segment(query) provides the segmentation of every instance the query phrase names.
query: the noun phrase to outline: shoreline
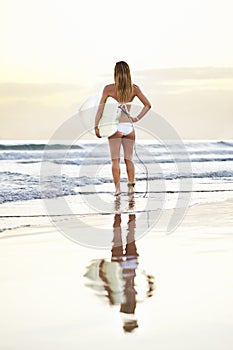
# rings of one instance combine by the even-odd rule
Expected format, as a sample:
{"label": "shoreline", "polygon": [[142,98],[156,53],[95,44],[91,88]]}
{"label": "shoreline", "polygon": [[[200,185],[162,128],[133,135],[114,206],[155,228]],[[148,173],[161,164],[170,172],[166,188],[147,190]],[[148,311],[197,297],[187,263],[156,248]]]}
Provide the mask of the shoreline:
{"label": "shoreline", "polygon": [[[194,231],[196,227],[208,231],[212,224],[214,230],[220,230],[221,226],[225,231],[229,231],[232,226],[232,234],[233,232],[233,218],[231,214],[233,211],[233,199],[228,199],[220,201],[205,203],[195,203],[187,208],[184,217],[172,234],[176,233],[180,233],[186,229],[189,231]],[[39,199],[34,199],[32,200],[12,203],[12,202],[5,203],[0,206],[0,216],[2,220],[15,220],[18,222],[21,218],[24,223],[15,228],[13,224],[10,228],[0,232],[0,239],[7,235],[7,236],[16,235],[18,231],[24,230],[26,232],[30,232],[39,230],[53,232],[57,231],[56,227],[47,213],[44,206],[43,200]],[[89,214],[82,210],[82,203],[79,203],[80,212],[77,214],[78,211],[76,207],[76,213],[71,212],[70,217],[72,221],[72,216],[80,218],[82,219],[85,225],[85,220],[92,222],[94,226],[97,219],[105,226],[105,221],[109,221],[117,212],[124,216],[132,213],[139,215],[144,213],[143,208],[140,210],[133,210],[111,211],[103,213],[94,211],[90,211]],[[173,209],[162,209],[159,221],[159,226],[150,229],[149,232],[156,230],[165,234],[164,228],[168,224],[169,216],[173,211]],[[74,196],[69,196],[70,203],[72,206],[77,205],[79,198],[80,200],[79,194]],[[54,214],[54,215],[55,219],[63,216]],[[64,218],[69,218],[69,214],[64,214]],[[215,214],[214,218],[211,217],[214,212]]]}

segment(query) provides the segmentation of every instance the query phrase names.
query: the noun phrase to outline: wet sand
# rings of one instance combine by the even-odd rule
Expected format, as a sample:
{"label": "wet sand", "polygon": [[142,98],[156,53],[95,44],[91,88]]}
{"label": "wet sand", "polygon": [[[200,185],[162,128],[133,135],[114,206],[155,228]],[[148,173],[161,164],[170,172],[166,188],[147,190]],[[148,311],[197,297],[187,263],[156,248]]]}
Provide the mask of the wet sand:
{"label": "wet sand", "polygon": [[[0,336],[2,349],[73,349],[152,349],[191,349],[231,350],[233,343],[233,305],[232,301],[233,289],[233,277],[232,273],[233,259],[233,201],[229,201],[194,206],[190,208],[180,226],[171,235],[155,228],[130,246],[127,265],[126,247],[124,243],[124,260],[113,246],[104,250],[84,247],[72,241],[63,235],[46,219],[39,224],[37,218],[29,218],[30,222],[37,220],[35,226],[12,229],[1,233],[0,238],[1,321]],[[97,225],[96,220],[108,220],[109,227],[116,226],[112,231],[111,239],[119,234],[116,217],[112,214],[104,218],[94,215],[88,218],[90,226]],[[38,214],[38,202],[30,209]],[[135,223],[137,228],[137,214],[128,221]],[[127,294],[125,286],[131,283],[131,288]],[[20,212],[19,204],[15,209],[14,213]],[[21,207],[21,214],[26,209]]]}

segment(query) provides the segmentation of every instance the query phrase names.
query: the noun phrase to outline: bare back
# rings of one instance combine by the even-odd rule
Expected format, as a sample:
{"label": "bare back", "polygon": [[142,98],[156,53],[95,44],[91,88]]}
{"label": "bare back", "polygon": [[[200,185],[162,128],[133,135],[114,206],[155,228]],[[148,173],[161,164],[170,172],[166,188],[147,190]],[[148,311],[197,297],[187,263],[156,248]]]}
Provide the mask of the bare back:
{"label": "bare back", "polygon": [[[125,101],[126,105],[127,103],[131,103],[135,97],[138,97],[140,101],[144,104],[145,108],[146,106],[150,106],[150,102],[149,101],[137,85],[133,84],[133,90],[131,95],[128,101]],[[104,89],[102,99],[102,103],[105,103],[108,97],[112,97],[113,98],[118,102],[117,94],[115,84],[108,84],[110,85],[106,85]],[[122,114],[119,121],[120,122],[128,122],[128,118],[123,112]],[[130,110],[130,106],[128,106],[129,108]]]}

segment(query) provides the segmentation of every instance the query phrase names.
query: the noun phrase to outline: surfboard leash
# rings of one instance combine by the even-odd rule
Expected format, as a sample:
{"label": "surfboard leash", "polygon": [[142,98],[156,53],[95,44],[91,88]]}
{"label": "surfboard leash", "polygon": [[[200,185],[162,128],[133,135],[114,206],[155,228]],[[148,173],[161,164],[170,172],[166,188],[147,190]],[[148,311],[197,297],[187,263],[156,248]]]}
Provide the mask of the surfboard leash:
{"label": "surfboard leash", "polygon": [[[134,152],[138,160],[143,166],[145,170],[146,180],[146,190],[143,196],[144,197],[146,197],[148,193],[148,186],[149,178],[148,169],[147,167],[143,161],[139,156],[137,152],[136,146],[136,142],[134,142]],[[129,119],[131,124],[132,124],[134,130],[135,130],[134,125],[134,123],[133,123],[130,115],[125,105],[123,104],[121,104],[117,107],[125,114],[126,114]]]}

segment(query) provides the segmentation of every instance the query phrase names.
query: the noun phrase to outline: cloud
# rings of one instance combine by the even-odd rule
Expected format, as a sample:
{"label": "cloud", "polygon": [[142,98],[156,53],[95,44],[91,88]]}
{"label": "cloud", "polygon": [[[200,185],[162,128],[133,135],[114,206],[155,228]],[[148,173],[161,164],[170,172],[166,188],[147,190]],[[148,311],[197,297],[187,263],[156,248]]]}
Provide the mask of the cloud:
{"label": "cloud", "polygon": [[81,85],[75,84],[50,83],[45,84],[33,83],[0,83],[0,94],[1,98],[28,98],[26,99],[33,98],[38,98],[50,96],[60,94],[74,92],[79,90],[82,88]]}
{"label": "cloud", "polygon": [[145,77],[148,79],[155,79],[159,81],[159,82],[164,81],[168,81],[191,80],[208,80],[212,79],[216,80],[221,79],[233,79],[233,67],[180,67],[176,68],[156,69],[141,71],[135,71],[135,75],[140,78]]}
{"label": "cloud", "polygon": [[167,96],[171,94],[180,95],[187,92],[193,93],[195,91],[200,91],[204,93],[207,91],[211,93],[211,91],[229,91],[233,92],[233,67],[183,67],[179,68],[155,69],[135,72],[135,83],[139,85],[143,90],[150,91],[152,98],[155,96],[165,95]]}

